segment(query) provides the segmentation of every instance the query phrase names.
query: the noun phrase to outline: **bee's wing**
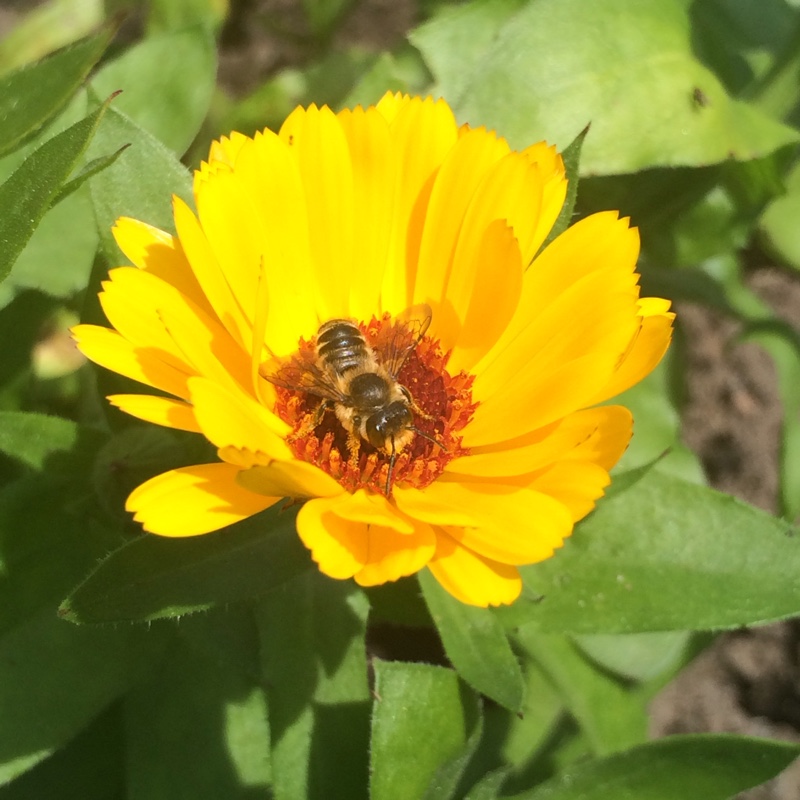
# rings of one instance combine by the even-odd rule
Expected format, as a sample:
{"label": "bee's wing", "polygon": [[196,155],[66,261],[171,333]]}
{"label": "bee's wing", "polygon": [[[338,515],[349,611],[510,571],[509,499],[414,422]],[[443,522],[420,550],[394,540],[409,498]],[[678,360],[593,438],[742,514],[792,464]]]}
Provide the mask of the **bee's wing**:
{"label": "bee's wing", "polygon": [[372,345],[380,361],[393,377],[397,376],[409,355],[417,346],[429,328],[432,316],[431,308],[426,304],[417,304],[393,319],[391,326],[387,326]]}
{"label": "bee's wing", "polygon": [[333,375],[327,370],[319,366],[315,359],[309,354],[304,358],[295,356],[279,366],[275,371],[263,374],[264,378],[275,385],[289,390],[302,392],[337,402],[346,402],[346,398],[339,388]]}

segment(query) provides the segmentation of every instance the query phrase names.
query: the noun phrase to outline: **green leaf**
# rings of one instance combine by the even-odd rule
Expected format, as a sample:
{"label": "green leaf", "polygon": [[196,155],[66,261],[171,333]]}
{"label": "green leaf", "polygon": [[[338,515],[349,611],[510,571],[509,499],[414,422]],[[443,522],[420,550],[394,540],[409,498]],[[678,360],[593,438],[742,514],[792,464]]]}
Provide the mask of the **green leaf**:
{"label": "green leaf", "polygon": [[600,501],[594,513],[582,523],[553,559],[521,569],[527,589],[541,599],[515,611],[518,625],[523,615],[538,629],[554,632],[597,633],[722,629],[782,619],[800,613],[797,578],[800,561],[800,539],[790,525],[727,495],[651,470],[629,489]]}
{"label": "green leaf", "polygon": [[84,166],[77,175],[62,187],[54,198],[51,207],[58,204],[76,191],[90,178],[112,165],[116,160],[129,145],[124,145],[115,152],[103,157],[95,158]]}
{"label": "green leaf", "polygon": [[127,800],[151,800],[190,797],[194,800],[244,799],[265,796],[270,776],[269,761],[269,733],[265,692],[251,680],[229,667],[225,668],[205,654],[177,639],[169,649],[158,671],[146,682],[138,684],[125,698]]}
{"label": "green leaf", "polygon": [[182,155],[196,136],[209,109],[216,79],[216,46],[211,32],[206,26],[196,25],[186,29],[150,36],[101,68],[92,80],[92,90],[101,98],[117,91],[123,91],[114,107],[178,155]]}
{"label": "green leaf", "polygon": [[128,262],[113,240],[111,229],[118,216],[131,216],[167,231],[174,232],[171,201],[173,192],[192,204],[191,178],[187,170],[167,147],[125,115],[112,107],[106,116],[88,152],[90,159],[104,156],[130,144],[113,165],[94,177],[89,184],[103,252],[111,265]]}
{"label": "green leaf", "polygon": [[114,32],[113,28],[108,27],[97,35],[89,37],[58,51],[38,62],[27,65],[14,72],[0,78],[0,155],[12,151],[44,127],[66,104],[69,99],[77,90],[107,47]]}
{"label": "green leaf", "polygon": [[691,634],[685,631],[669,631],[667,632],[628,634],[600,634],[579,636],[575,637],[575,643],[589,659],[603,668],[630,681],[648,681],[671,673],[682,665],[690,644]]}
{"label": "green leaf", "polygon": [[736,793],[764,782],[785,768],[800,752],[800,745],[728,735],[688,735],[670,737],[642,745],[625,752],[604,759],[577,764],[564,770],[559,776],[532,790],[516,795],[508,800],[685,800],[690,797],[706,800],[726,800]]}
{"label": "green leaf", "polygon": [[63,747],[3,788],[0,793],[4,800],[74,800],[77,796],[82,800],[107,800],[125,797],[125,744],[119,709],[113,704],[109,709],[102,713]]}
{"label": "green leaf", "polygon": [[464,605],[447,593],[426,569],[419,574],[419,580],[428,608],[439,632],[447,655],[461,677],[475,689],[513,712],[518,712],[522,705],[524,694],[524,682],[521,668],[509,644],[503,627],[490,610]]}
{"label": "green leaf", "polygon": [[107,109],[107,105],[103,105],[93,113],[47,141],[30,155],[0,188],[0,281],[6,276],[38,225],[58,191],[75,167],[86,149]]}
{"label": "green leaf", "polygon": [[506,779],[508,774],[508,768],[502,768],[485,776],[479,783],[474,786],[465,797],[465,800],[498,800],[502,786]]}
{"label": "green leaf", "polygon": [[618,174],[655,166],[706,165],[732,158],[744,160],[760,157],[798,139],[798,133],[747,104],[729,97],[719,80],[693,54],[691,25],[687,3],[677,0],[599,0],[588,5],[582,0],[536,0],[516,9],[517,3],[496,4],[491,0],[475,0],[423,25],[410,36],[437,77],[436,89],[449,99],[460,119],[498,129],[517,148],[545,138],[563,149],[589,122],[593,125],[582,156],[583,174]]}
{"label": "green leaf", "polygon": [[760,221],[760,229],[761,239],[766,249],[784,263],[796,269],[800,269],[800,231],[796,222],[800,217],[800,162],[798,162],[789,173],[786,179],[786,193],[772,201],[763,214]]}
{"label": "green leaf", "polygon": [[91,508],[79,479],[86,472],[72,464],[76,479],[56,473],[71,466],[66,454],[59,453],[57,457],[63,461],[53,471],[29,475],[0,488],[0,633],[11,628],[43,607],[52,607],[97,563],[97,559],[119,544],[119,532],[93,519],[88,512]]}
{"label": "green leaf", "polygon": [[59,612],[63,618],[79,624],[130,620],[141,621],[177,616],[263,594],[304,573],[315,568],[295,532],[295,515],[287,512],[268,511],[221,531],[187,539],[173,539],[151,535],[143,536],[118,549],[108,556],[64,602]]}
{"label": "green leaf", "polygon": [[368,766],[367,761],[369,714],[365,636],[368,605],[364,596],[352,583],[332,580],[315,571],[273,593],[259,602],[256,609],[267,692],[271,732],[273,789],[276,800],[357,800],[367,797]]}
{"label": "green leaf", "polygon": [[564,163],[566,178],[568,182],[566,195],[564,203],[555,222],[542,247],[545,247],[567,229],[572,222],[578,193],[579,180],[580,156],[585,139],[591,127],[587,125],[563,151],[561,155]]}
{"label": "green leaf", "polygon": [[455,672],[436,666],[375,660],[375,700],[372,719],[370,800],[419,800],[430,797],[430,791],[439,771],[463,752],[478,717],[477,699],[460,682]]}
{"label": "green leaf", "polygon": [[71,195],[54,207],[55,200],[19,256],[10,275],[0,287],[0,305],[7,303],[22,289],[35,289],[53,297],[66,298],[84,289],[88,281],[99,242],[87,187]]}
{"label": "green leaf", "polygon": [[517,639],[526,652],[532,656],[547,674],[559,693],[565,705],[581,727],[596,755],[604,755],[622,750],[647,740],[647,719],[644,698],[618,681],[598,670],[585,660],[566,637],[540,634],[526,625],[518,631]]}
{"label": "green leaf", "polygon": [[164,642],[161,630],[137,628],[109,630],[78,628],[57,619],[49,608],[0,637],[0,727],[0,786],[21,774],[67,742],[87,725],[100,711],[137,681],[160,653]]}
{"label": "green leaf", "polygon": [[0,411],[0,451],[37,470],[41,470],[47,458],[56,453],[70,450],[77,442],[79,429],[76,423],[62,418],[35,413],[7,411]]}

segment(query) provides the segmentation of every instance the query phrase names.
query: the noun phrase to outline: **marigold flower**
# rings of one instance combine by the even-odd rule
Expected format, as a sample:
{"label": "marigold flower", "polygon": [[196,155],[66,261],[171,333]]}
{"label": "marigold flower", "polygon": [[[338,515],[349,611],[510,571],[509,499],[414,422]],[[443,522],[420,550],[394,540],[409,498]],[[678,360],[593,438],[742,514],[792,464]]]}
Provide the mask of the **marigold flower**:
{"label": "marigold flower", "polygon": [[[543,142],[518,152],[486,128],[459,127],[445,101],[388,94],[375,106],[334,113],[326,107],[296,108],[277,134],[267,130],[250,138],[236,132],[212,145],[208,161],[194,175],[195,214],[182,200],[174,198],[175,236],[125,217],[113,229],[120,248],[135,266],[112,269],[100,297],[113,330],[82,324],[73,330],[81,350],[94,362],[170,395],[112,395],[110,402],[139,419],[204,435],[218,450],[219,461],[166,471],[132,492],[126,506],[150,533],[176,537],[211,532],[258,513],[286,497],[305,501],[297,516],[297,532],[324,574],[368,586],[392,581],[426,567],[456,599],[479,606],[512,603],[522,590],[518,567],[549,558],[601,496],[632,432],[632,415],[620,405],[597,406],[649,374],[668,347],[673,316],[665,299],[638,297],[638,233],[614,212],[597,213],[573,225],[539,252],[565,200],[566,180],[562,159]],[[381,364],[401,417],[400,427],[381,441],[382,422],[313,387],[320,379],[349,392],[351,375],[375,370]],[[316,339],[320,326],[341,319],[336,335],[372,366],[338,370],[326,363]]]}

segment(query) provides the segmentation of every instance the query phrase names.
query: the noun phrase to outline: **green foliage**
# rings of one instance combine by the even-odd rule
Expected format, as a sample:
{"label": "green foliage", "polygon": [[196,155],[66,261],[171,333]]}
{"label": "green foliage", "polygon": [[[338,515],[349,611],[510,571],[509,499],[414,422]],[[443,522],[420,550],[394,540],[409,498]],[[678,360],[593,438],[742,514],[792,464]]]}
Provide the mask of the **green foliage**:
{"label": "green foliage", "polygon": [[[51,0],[24,17],[0,47],[0,340],[0,794],[5,798],[320,800],[672,800],[725,798],[773,777],[800,753],[795,745],[728,735],[678,736],[646,743],[648,701],[693,656],[707,633],[799,616],[800,539],[792,522],[800,511],[800,339],[746,288],[741,249],[800,267],[800,134],[800,7],[796,2],[729,0],[426,0],[417,4],[420,25],[387,50],[353,38],[351,26],[364,25],[363,9],[351,0],[304,0],[285,21],[266,11],[247,31],[275,66],[238,93],[216,80],[243,13],[237,3],[213,0],[116,3]],[[101,321],[95,296],[109,267],[126,262],[109,231],[122,214],[173,232],[171,196],[193,203],[190,166],[206,158],[211,135],[278,125],[297,103],[369,104],[391,89],[444,95],[462,122],[491,127],[520,147],[545,139],[563,148],[570,190],[548,242],[577,218],[599,209],[619,208],[642,232],[642,292],[705,305],[741,324],[741,339],[761,344],[774,359],[785,412],[781,434],[780,519],[707,488],[699,458],[680,442],[681,342],[656,371],[617,400],[635,412],[635,436],[606,495],[552,559],[523,569],[524,595],[511,608],[477,609],[456,602],[429,573],[368,589],[322,576],[295,532],[296,508],[282,504],[219,532],[182,540],[145,535],[123,507],[130,490],[159,471],[217,459],[196,435],[142,425],[108,408],[103,396],[126,382],[87,366],[48,378],[37,358],[67,317]],[[118,39],[113,12],[121,5],[135,10]]]}

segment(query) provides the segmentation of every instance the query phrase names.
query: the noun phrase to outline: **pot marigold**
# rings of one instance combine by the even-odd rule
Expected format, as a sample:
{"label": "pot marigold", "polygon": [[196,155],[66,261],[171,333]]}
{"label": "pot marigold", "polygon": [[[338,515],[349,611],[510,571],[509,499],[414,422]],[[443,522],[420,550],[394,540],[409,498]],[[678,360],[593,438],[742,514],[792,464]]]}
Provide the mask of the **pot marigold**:
{"label": "pot marigold", "polygon": [[598,213],[576,223],[539,252],[565,201],[566,179],[561,156],[542,142],[517,153],[493,131],[458,126],[446,102],[388,93],[376,106],[333,113],[328,107],[296,108],[277,134],[267,130],[251,138],[235,133],[212,144],[208,161],[194,174],[195,211],[174,198],[176,237],[129,217],[118,220],[113,233],[132,266],[111,270],[100,297],[112,329],[80,324],[73,330],[82,352],[94,362],[170,395],[128,394],[109,397],[118,408],[145,421],[202,434],[218,449],[218,461],[172,470],[143,483],[129,496],[127,507],[150,533],[178,537],[211,532],[258,513],[287,497],[303,501],[296,529],[323,573],[369,586],[397,579],[427,567],[452,596],[478,606],[512,603],[522,590],[518,567],[549,558],[600,497],[632,433],[632,415],[621,406],[598,406],[650,373],[668,347],[673,316],[663,298],[640,298],[635,268],[639,247],[638,233],[614,212]]}

